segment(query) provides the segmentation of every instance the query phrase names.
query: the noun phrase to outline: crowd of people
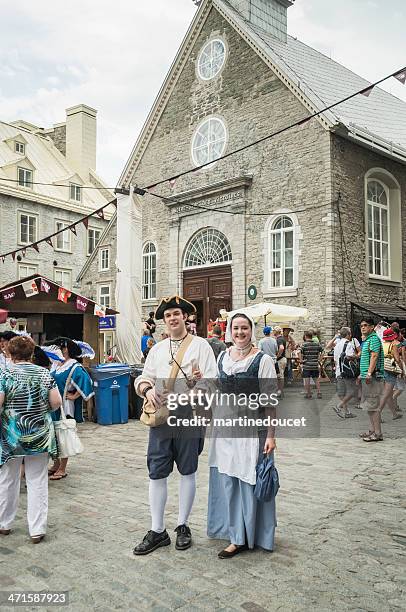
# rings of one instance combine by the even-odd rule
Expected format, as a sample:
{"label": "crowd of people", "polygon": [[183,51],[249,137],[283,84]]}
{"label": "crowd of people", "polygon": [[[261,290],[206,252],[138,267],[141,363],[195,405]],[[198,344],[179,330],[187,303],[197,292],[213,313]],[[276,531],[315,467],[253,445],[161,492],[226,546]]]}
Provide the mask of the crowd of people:
{"label": "crowd of people", "polygon": [[[316,332],[312,330],[305,331],[302,344],[296,343],[291,335],[292,330],[289,326],[272,328],[266,325],[263,330],[264,337],[259,341],[259,348],[273,359],[278,377],[279,389],[278,394],[282,393],[284,381],[289,381],[293,368],[302,375],[304,386],[304,398],[312,399],[311,382],[315,386],[318,399],[322,398],[320,380],[326,377],[325,364],[331,357],[334,365],[333,371],[336,383],[338,401],[333,408],[339,418],[352,418],[356,416],[350,409],[351,402],[358,408],[363,408],[369,413],[370,429],[359,436],[366,442],[377,442],[383,440],[382,429],[382,412],[387,406],[394,420],[400,419],[403,415],[398,403],[398,398],[406,386],[406,331],[396,322],[389,324],[382,321],[378,323],[368,317],[359,322],[360,340],[353,336],[350,327],[342,327],[330,341],[323,347]],[[287,368],[289,375],[285,375]]]}
{"label": "crowd of people", "polygon": [[[255,321],[242,312],[229,318],[226,325],[213,324],[208,339],[196,335],[196,308],[181,296],[171,296],[162,300],[156,312],[149,315],[142,337],[144,360],[143,372],[135,381],[136,392],[152,410],[148,413],[165,414],[169,387],[178,394],[210,389],[211,380],[223,391],[232,391],[236,397],[267,393],[281,400],[287,386],[299,375],[303,380],[304,400],[311,399],[315,387],[316,399],[322,398],[320,381],[326,376],[326,359],[332,362],[338,397],[334,410],[338,418],[353,418],[352,404],[365,409],[369,417],[369,429],[359,435],[366,442],[382,442],[382,412],[386,406],[395,420],[404,416],[398,405],[398,397],[405,388],[406,368],[406,333],[396,322],[390,325],[365,318],[360,323],[360,338],[353,337],[349,327],[342,327],[333,338],[323,345],[318,330],[306,329],[301,344],[295,341],[290,324],[263,327],[263,336],[257,346]],[[38,347],[29,336],[7,331],[0,333],[0,535],[9,535],[17,512],[21,478],[24,474],[27,490],[27,517],[30,536],[34,543],[40,542],[46,534],[48,506],[48,480],[66,479],[68,456],[61,456],[54,424],[65,418],[83,422],[82,403],[93,395],[92,381],[80,362],[83,356],[88,356],[84,343],[66,338],[57,338],[45,347]],[[261,464],[269,460],[275,473],[273,458],[276,445],[274,425],[258,426],[252,435],[227,435],[216,429],[212,418],[209,454],[209,483],[207,532],[209,537],[230,542],[217,555],[224,560],[258,545],[268,551],[273,549],[276,521],[275,494],[265,499],[256,493]],[[167,480],[175,465],[180,473],[179,492],[179,511],[176,529],[176,548],[183,551],[193,545],[189,521],[196,490],[196,473],[205,438],[205,425],[189,425],[195,414],[191,404],[179,405],[176,414],[180,417],[175,429],[165,419],[150,428],[147,455],[151,528],[134,550],[134,555],[144,555],[171,543],[165,524],[165,509],[167,498]],[[223,405],[220,399],[211,409],[211,416],[228,410],[231,415],[239,413],[239,404]],[[259,414],[275,416],[275,404],[270,404],[260,408]],[[157,342],[154,337],[157,331],[157,320],[162,320],[166,330]]]}

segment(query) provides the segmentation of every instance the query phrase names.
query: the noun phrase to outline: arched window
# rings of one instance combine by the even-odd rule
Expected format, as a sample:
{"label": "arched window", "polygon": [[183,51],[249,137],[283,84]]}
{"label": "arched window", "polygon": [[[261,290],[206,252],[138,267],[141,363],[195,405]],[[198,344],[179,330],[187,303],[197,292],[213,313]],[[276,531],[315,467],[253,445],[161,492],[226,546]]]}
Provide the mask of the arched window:
{"label": "arched window", "polygon": [[198,166],[214,161],[223,155],[226,145],[226,128],[224,122],[219,118],[215,117],[211,117],[204,120],[198,127],[192,139],[192,158],[195,165]]}
{"label": "arched window", "polygon": [[157,257],[155,245],[151,242],[147,242],[143,248],[143,273],[142,296],[143,300],[156,299],[156,279]]}
{"label": "arched window", "polygon": [[209,80],[215,77],[221,70],[224,64],[226,51],[224,42],[219,39],[213,39],[204,46],[200,53],[198,61],[198,73],[201,79],[205,80]]}
{"label": "arched window", "polygon": [[390,261],[389,200],[387,187],[380,181],[376,180],[369,180],[367,183],[367,204],[368,266],[369,274],[375,276],[386,278],[390,278]]}
{"label": "arched window", "polygon": [[270,273],[270,287],[275,289],[280,288],[294,288],[294,227],[292,219],[287,216],[280,216],[274,221],[270,227],[269,245],[270,251],[269,255]]}
{"label": "arched window", "polygon": [[184,268],[201,267],[205,267],[232,262],[232,255],[230,246],[226,236],[219,231],[213,228],[206,228],[197,232],[190,241],[186,249],[184,259]]}
{"label": "arched window", "polygon": [[365,180],[365,238],[366,264],[368,275],[372,282],[380,281],[401,284],[403,276],[402,271],[402,228],[401,195],[400,184],[394,175],[382,168],[372,168],[366,173]]}

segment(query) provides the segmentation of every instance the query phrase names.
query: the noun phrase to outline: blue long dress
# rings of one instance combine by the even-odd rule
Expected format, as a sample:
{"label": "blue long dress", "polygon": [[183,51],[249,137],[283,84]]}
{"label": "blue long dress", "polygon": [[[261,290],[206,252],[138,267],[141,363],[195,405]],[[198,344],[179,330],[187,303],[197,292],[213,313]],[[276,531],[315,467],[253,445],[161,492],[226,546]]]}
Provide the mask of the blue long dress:
{"label": "blue long dress", "polygon": [[[219,471],[218,467],[210,467],[208,506],[208,522],[207,533],[210,538],[226,540],[236,545],[242,545],[247,544],[250,549],[258,546],[266,550],[272,551],[274,547],[274,537],[277,524],[276,517],[275,498],[268,502],[259,502],[254,495],[255,485],[223,472]],[[224,353],[219,357],[218,366],[220,389],[224,392],[245,393],[249,387],[249,393],[260,393],[259,368],[263,353],[258,352],[245,371],[237,374],[227,375],[223,368]],[[264,445],[267,435],[267,430],[258,431],[259,441],[257,463],[262,462]],[[236,440],[231,439],[226,442],[231,445],[236,444]],[[216,444],[214,437],[210,443]]]}
{"label": "blue long dress", "polygon": [[[51,371],[51,373],[57,385],[62,397],[64,392],[66,383],[70,372],[75,365],[70,385],[82,395],[74,401],[74,418],[79,423],[83,422],[82,400],[88,401],[94,394],[93,387],[93,383],[89,375],[81,364],[75,366],[78,363],[75,359],[71,359],[59,368]],[[61,416],[60,409],[52,413],[52,418],[56,421],[60,420]],[[64,406],[66,412],[66,406]]]}

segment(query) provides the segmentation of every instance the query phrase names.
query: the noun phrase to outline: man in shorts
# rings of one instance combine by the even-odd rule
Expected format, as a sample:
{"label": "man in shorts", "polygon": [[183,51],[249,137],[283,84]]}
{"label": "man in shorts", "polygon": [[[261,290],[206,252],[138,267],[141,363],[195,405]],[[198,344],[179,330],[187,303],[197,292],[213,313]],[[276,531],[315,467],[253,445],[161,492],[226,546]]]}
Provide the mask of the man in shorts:
{"label": "man in shorts", "polygon": [[360,435],[365,442],[378,442],[383,440],[381,428],[380,398],[383,389],[384,371],[384,355],[381,341],[374,330],[375,324],[373,318],[365,318],[360,322],[361,333],[365,339],[362,346],[360,365],[360,378],[362,386],[362,400],[361,407],[368,412],[370,423],[369,431]]}
{"label": "man in shorts", "polygon": [[317,397],[321,399],[319,364],[319,359],[323,349],[321,345],[317,342],[313,342],[313,335],[312,331],[306,331],[304,334],[304,342],[301,348],[301,360],[303,368],[303,377],[305,384],[305,398],[311,399],[312,395],[310,387],[310,380],[312,377],[316,384],[317,393]]}
{"label": "man in shorts", "polygon": [[334,358],[337,388],[337,394],[341,401],[333,408],[340,418],[350,418],[355,416],[349,409],[349,404],[351,400],[358,397],[358,387],[356,377],[350,378],[343,376],[342,367],[342,361],[344,356],[349,359],[357,360],[361,354],[360,344],[356,338],[352,338],[351,328],[347,327],[342,327],[334,340],[325,345],[327,350],[332,344],[334,347]]}
{"label": "man in shorts", "polygon": [[[175,463],[180,475],[179,486],[179,508],[176,543],[176,550],[184,550],[190,547],[192,543],[191,531],[188,522],[196,493],[196,476],[199,456],[203,449],[204,435],[202,428],[193,430],[186,421],[193,415],[190,406],[185,406],[182,412],[183,419],[181,424],[173,427],[166,423],[149,429],[149,440],[147,454],[147,463],[149,475],[149,497],[151,517],[151,528],[133,551],[135,555],[146,555],[160,547],[170,545],[171,541],[165,527],[164,515],[167,498],[167,480],[173,469]],[[204,338],[189,335],[186,328],[186,321],[189,315],[196,312],[195,306],[178,295],[162,298],[155,314],[157,320],[163,319],[167,329],[169,337],[154,345],[148,353],[143,372],[135,381],[135,389],[138,395],[145,398],[157,408],[166,402],[166,387],[174,363],[179,366],[174,388],[175,393],[188,393],[197,379],[198,386],[216,378],[216,363],[212,349]],[[182,345],[185,341],[186,349],[182,358],[177,357],[183,352]]]}

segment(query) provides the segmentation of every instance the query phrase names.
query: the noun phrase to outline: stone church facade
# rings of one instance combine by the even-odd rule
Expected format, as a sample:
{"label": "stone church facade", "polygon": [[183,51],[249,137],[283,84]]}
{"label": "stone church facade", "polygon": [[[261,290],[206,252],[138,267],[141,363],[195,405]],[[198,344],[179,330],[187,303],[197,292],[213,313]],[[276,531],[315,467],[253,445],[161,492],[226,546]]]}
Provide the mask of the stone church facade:
{"label": "stone church facade", "polygon": [[[218,162],[214,159],[292,124],[325,106],[367,86],[367,82],[330,59],[286,35],[287,0],[203,0],[119,181],[121,186],[147,186],[212,160],[212,165],[149,189],[160,196],[143,195],[143,315],[155,308],[161,296],[179,291],[198,306],[200,333],[204,334],[208,319],[216,317],[220,308],[233,309],[266,300],[308,308],[310,317],[304,325],[318,327],[327,335],[351,318],[351,304],[363,302],[405,305],[405,228],[406,158],[406,132],[392,128],[399,116],[406,116],[406,105],[381,90],[373,90],[369,97],[358,96],[356,103],[324,114]],[[256,297],[247,295],[250,286],[256,287]],[[375,124],[379,133],[371,133]]]}

